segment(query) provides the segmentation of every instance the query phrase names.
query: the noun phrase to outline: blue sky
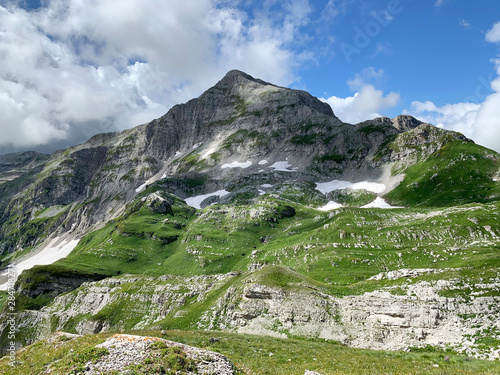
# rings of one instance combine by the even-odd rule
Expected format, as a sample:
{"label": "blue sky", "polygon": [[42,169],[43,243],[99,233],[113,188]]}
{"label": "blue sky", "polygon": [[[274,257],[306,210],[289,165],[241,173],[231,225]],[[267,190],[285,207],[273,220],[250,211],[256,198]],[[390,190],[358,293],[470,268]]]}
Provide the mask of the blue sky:
{"label": "blue sky", "polygon": [[390,118],[406,112],[438,126],[462,132],[479,143],[500,151],[500,3],[496,0],[344,0],[168,0],[86,0],[78,1],[56,0],[32,1],[0,0],[0,109],[4,115],[0,127],[0,153],[31,149],[49,151],[84,141],[94,133],[127,129],[160,116],[172,106],[197,96],[214,84],[230,69],[240,69],[256,77],[284,86],[306,90],[330,104],[343,121],[354,123],[382,115]]}

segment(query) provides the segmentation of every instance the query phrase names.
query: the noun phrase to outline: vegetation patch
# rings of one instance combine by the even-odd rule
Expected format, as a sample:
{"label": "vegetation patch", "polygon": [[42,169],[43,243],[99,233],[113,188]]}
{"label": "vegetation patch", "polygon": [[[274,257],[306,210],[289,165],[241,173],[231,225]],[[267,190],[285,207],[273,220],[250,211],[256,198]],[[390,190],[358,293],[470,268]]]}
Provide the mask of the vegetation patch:
{"label": "vegetation patch", "polygon": [[409,167],[404,171],[405,177],[401,184],[391,191],[387,196],[391,202],[397,205],[422,206],[451,206],[475,202],[480,204],[500,200],[500,186],[493,181],[492,177],[500,167],[500,158],[497,153],[469,142],[461,141],[453,141],[444,146],[425,160]]}

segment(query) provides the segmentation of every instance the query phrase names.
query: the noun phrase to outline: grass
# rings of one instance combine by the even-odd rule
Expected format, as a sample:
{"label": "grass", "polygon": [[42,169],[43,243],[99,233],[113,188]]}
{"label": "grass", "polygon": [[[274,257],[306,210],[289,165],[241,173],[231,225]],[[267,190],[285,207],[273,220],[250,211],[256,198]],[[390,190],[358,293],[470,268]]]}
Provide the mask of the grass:
{"label": "grass", "polygon": [[473,202],[484,203],[500,200],[500,185],[493,181],[492,177],[500,168],[500,159],[497,153],[469,142],[461,141],[454,141],[445,145],[427,159],[410,166],[404,171],[405,177],[402,183],[388,194],[387,198],[393,203],[397,205],[438,207],[464,204]]}
{"label": "grass", "polygon": [[7,299],[9,295],[8,292],[4,291],[0,291],[0,311],[2,311],[6,305],[7,303]]}
{"label": "grass", "polygon": [[7,357],[0,359],[0,373],[15,375],[33,375],[42,373],[51,367],[53,374],[62,374],[75,373],[84,370],[85,363],[90,360],[96,360],[107,353],[103,350],[99,350],[94,346],[105,341],[106,335],[93,335],[79,338],[73,340],[56,342],[52,344],[44,341],[40,341],[17,352],[15,366],[10,366]]}
{"label": "grass", "polygon": [[[453,353],[433,350],[421,352],[398,352],[378,351],[349,348],[336,343],[322,340],[307,340],[298,338],[284,339],[243,334],[203,331],[185,331],[169,330],[163,335],[158,331],[130,331],[126,333],[160,337],[173,341],[221,353],[227,357],[245,374],[299,375],[303,375],[306,370],[316,371],[324,375],[373,374],[412,375],[423,374],[498,374],[500,370],[500,363],[471,359]],[[83,363],[97,359],[107,353],[94,349],[95,345],[104,341],[112,333],[107,333],[48,343],[42,341],[28,347],[17,353],[16,367],[10,369],[7,358],[0,359],[0,373],[8,373],[14,375],[40,374],[50,367],[55,375],[74,372]],[[139,364],[141,369],[156,364],[148,360],[146,364]],[[164,358],[168,361],[172,358],[172,354],[183,355],[169,351]],[[163,349],[154,347],[153,351]],[[155,359],[159,363],[162,359]]]}
{"label": "grass", "polygon": [[[394,294],[405,294],[409,284],[424,281],[453,280],[453,287],[439,291],[443,296],[470,299],[473,292],[486,296],[500,296],[499,291],[481,286],[498,278],[500,265],[500,243],[493,233],[500,233],[500,202],[478,203],[446,208],[411,208],[388,210],[347,207],[331,212],[321,212],[307,205],[319,203],[320,198],[308,184],[287,183],[277,187],[281,197],[265,194],[243,205],[214,205],[202,210],[191,209],[180,199],[167,193],[168,189],[157,185],[151,186],[127,207],[125,214],[84,237],[72,253],[52,266],[37,267],[22,275],[20,280],[28,280],[24,288],[34,288],[46,281],[47,272],[57,279],[62,273],[116,275],[125,273],[143,276],[175,275],[180,277],[165,282],[178,283],[178,295],[186,294],[186,277],[221,274],[238,271],[243,273],[214,285],[204,297],[198,300],[196,296],[182,301],[157,324],[163,327],[182,329],[195,329],[201,318],[231,288],[238,290],[251,278],[259,283],[284,289],[311,288],[335,296],[355,295],[391,287]],[[78,315],[63,328],[72,331],[80,320],[87,319],[109,323],[113,329],[130,329],[143,320],[149,307],[139,306],[132,296],[150,288],[143,277],[136,281],[123,284],[116,290],[114,302],[88,316]],[[423,274],[410,280],[368,280],[377,273],[401,269],[430,268],[444,270],[438,274]],[[155,192],[172,201],[171,208],[164,214],[157,213],[142,199]],[[27,304],[20,300],[19,307],[38,308],[51,303],[53,297],[42,295]],[[346,192],[339,192],[346,195],[345,202],[360,204],[372,196],[348,197]],[[267,265],[264,269],[251,273],[246,272],[254,264]],[[493,333],[483,344],[496,343]],[[198,186],[199,180],[193,180],[193,185]]]}
{"label": "grass", "polygon": [[[386,285],[381,281],[366,281],[379,272],[405,268],[425,268],[452,269],[465,268],[494,270],[500,266],[499,244],[492,246],[492,241],[496,241],[486,227],[492,232],[500,232],[500,212],[498,203],[471,205],[445,209],[404,209],[392,210],[349,208],[340,209],[333,215],[327,212],[321,212],[291,201],[265,195],[260,197],[252,204],[236,206],[214,205],[195,214],[195,210],[186,206],[180,199],[172,197],[174,203],[170,214],[157,214],[138,201],[129,206],[127,214],[111,222],[103,228],[84,237],[68,257],[55,263],[75,272],[94,272],[104,274],[128,273],[141,275],[158,276],[166,274],[184,276],[208,275],[247,270],[250,264],[257,263],[289,267],[317,282],[323,283],[335,295],[356,294]],[[284,215],[287,206],[294,215]],[[298,195],[294,196],[299,199],[306,199]]]}
{"label": "grass", "polygon": [[373,201],[377,196],[376,194],[365,190],[341,189],[333,192],[328,195],[336,202],[341,204],[345,206],[349,206],[358,207],[365,205]]}

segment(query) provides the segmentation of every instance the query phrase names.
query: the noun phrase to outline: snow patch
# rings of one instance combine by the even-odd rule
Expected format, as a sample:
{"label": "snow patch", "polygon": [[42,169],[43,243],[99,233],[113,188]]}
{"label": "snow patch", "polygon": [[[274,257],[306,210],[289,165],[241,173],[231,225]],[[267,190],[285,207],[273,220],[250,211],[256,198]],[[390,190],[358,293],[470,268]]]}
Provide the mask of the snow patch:
{"label": "snow patch", "polygon": [[264,188],[270,188],[274,186],[270,184],[261,184],[263,185],[259,185]]}
{"label": "snow patch", "polygon": [[421,275],[428,274],[433,274],[445,272],[451,269],[432,269],[429,268],[425,269],[401,269],[392,271],[382,272],[367,279],[369,280],[381,280],[385,279],[390,280],[396,280],[400,278],[417,277]]}
{"label": "snow patch", "polygon": [[200,143],[198,143],[194,145],[193,148],[194,149],[198,148],[200,145]]}
{"label": "snow patch", "polygon": [[201,209],[201,204],[205,199],[213,196],[217,196],[221,197],[231,193],[225,190],[220,190],[213,193],[196,196],[185,199],[186,204],[192,207],[199,209]]}
{"label": "snow patch", "polygon": [[227,164],[223,164],[221,167],[222,169],[231,168],[242,168],[244,169],[250,167],[252,164],[252,162],[248,160],[249,161],[243,162],[245,163],[235,161],[231,163]]}
{"label": "snow patch", "polygon": [[135,189],[136,193],[140,193],[140,192],[144,191],[149,181],[146,181],[145,183],[141,185],[137,188]]}
{"label": "snow patch", "polygon": [[180,153],[182,152],[178,151],[174,154],[174,158],[179,156],[182,154]]}
{"label": "snow patch", "polygon": [[383,198],[379,197],[378,196],[375,200],[368,204],[361,207],[362,208],[379,208],[386,209],[397,208],[401,208],[403,207],[399,207],[393,206],[387,203]]}
{"label": "snow patch", "polygon": [[208,150],[202,157],[202,159],[206,159],[207,157],[215,152],[215,148],[212,148]]}
{"label": "snow patch", "polygon": [[258,165],[263,165],[268,164],[268,161],[266,160],[262,160],[258,162]]}
{"label": "snow patch", "polygon": [[343,207],[343,205],[339,203],[333,201],[329,201],[327,204],[322,207],[318,208],[318,210],[324,211],[328,211],[336,209]]}
{"label": "snow patch", "polygon": [[259,195],[264,195],[265,193],[265,191],[264,190],[258,189]]}
{"label": "snow patch", "polygon": [[275,163],[269,167],[272,168],[276,171],[292,172],[297,170],[298,168],[289,169],[293,166],[287,161],[280,161]]}
{"label": "snow patch", "polygon": [[316,189],[324,194],[326,194],[336,190],[349,188],[355,190],[367,190],[374,193],[379,194],[383,192],[386,188],[386,185],[380,183],[365,181],[354,183],[348,181],[338,180],[331,180],[333,181],[322,183],[316,183]]}
{"label": "snow patch", "polygon": [[[19,262],[14,264],[16,275],[19,275],[23,271],[31,268],[36,265],[46,265],[51,264],[67,256],[75,248],[79,241],[79,239],[62,239],[60,236],[53,239],[44,247],[40,251],[36,251],[32,254],[28,254],[26,258],[21,259]],[[0,285],[0,290],[7,290],[8,284],[7,282]],[[5,277],[5,274],[1,275]]]}

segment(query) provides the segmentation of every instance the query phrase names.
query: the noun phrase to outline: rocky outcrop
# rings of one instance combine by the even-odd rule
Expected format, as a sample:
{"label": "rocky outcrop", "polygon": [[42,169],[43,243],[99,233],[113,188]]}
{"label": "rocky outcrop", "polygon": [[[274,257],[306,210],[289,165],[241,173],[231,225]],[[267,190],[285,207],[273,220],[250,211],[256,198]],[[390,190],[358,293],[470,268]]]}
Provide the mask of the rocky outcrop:
{"label": "rocky outcrop", "polygon": [[[74,328],[80,334],[96,333],[117,328],[138,329],[148,327],[153,327],[168,316],[177,314],[182,317],[184,306],[188,300],[203,301],[208,293],[218,289],[238,274],[232,273],[225,275],[201,276],[189,278],[164,276],[157,278],[134,277],[112,278],[92,283],[83,284],[77,293],[66,294],[55,299],[54,303],[49,307],[42,309],[43,313],[57,318],[59,330],[72,324],[75,320],[80,322]],[[124,321],[115,321],[113,314],[125,316]],[[138,321],[131,326],[127,321],[133,315]],[[124,301],[128,301],[126,311],[121,311]],[[79,316],[90,315],[90,319],[80,320]],[[109,315],[102,313],[107,310]]]}
{"label": "rocky outcrop", "polygon": [[423,124],[424,123],[411,116],[407,115],[400,115],[391,120],[392,123],[395,128],[403,132],[412,130]]}
{"label": "rocky outcrop", "polygon": [[[408,286],[405,296],[392,294],[390,288],[361,295],[336,298],[316,290],[284,290],[280,288],[273,288],[258,284],[247,285],[241,294],[235,289],[229,290],[201,320],[199,324],[199,328],[236,330],[237,332],[284,336],[290,334],[335,340],[354,347],[390,350],[402,350],[429,345],[435,346],[450,347],[473,356],[492,359],[500,358],[500,349],[487,349],[475,344],[475,340],[480,338],[482,330],[500,330],[500,298],[496,297],[448,298],[440,296],[438,292],[443,289],[453,287],[453,282],[440,281],[432,284],[424,282]],[[488,285],[495,290],[500,284]]]}
{"label": "rocky outcrop", "polygon": [[95,147],[76,151],[72,153],[46,178],[41,181],[35,188],[34,203],[46,207],[54,205],[65,205],[73,203],[83,196],[87,189],[90,182],[96,173],[102,166],[106,160],[107,148],[103,147]]}
{"label": "rocky outcrop", "polygon": [[49,159],[50,155],[27,151],[29,152],[13,153],[4,155],[0,155],[0,183],[13,180],[23,174],[36,167],[42,165]]}
{"label": "rocky outcrop", "polygon": [[[149,185],[162,178],[172,191],[182,198],[237,186],[238,181],[269,175],[278,182],[289,181],[291,174],[296,180],[314,181],[343,176],[356,180],[380,178],[392,163],[399,163],[400,167],[424,158],[441,147],[448,141],[461,138],[456,134],[424,124],[410,116],[399,116],[394,119],[380,118],[354,125],[342,123],[334,114],[330,106],[305,92],[277,86],[234,70],[199,97],[184,104],[176,105],[162,117],[151,122],[123,132],[96,135],[83,144],[54,153],[50,158],[37,154],[30,154],[0,159],[0,170],[21,166],[29,171],[15,179],[0,185],[0,192],[4,191],[0,199],[0,247],[9,252],[36,245],[49,234],[58,235],[71,229],[75,234],[80,235],[121,214],[126,204]],[[57,223],[36,221],[37,229],[28,228],[42,210],[58,205],[67,206],[67,210],[59,217]],[[14,237],[12,228],[20,228],[20,232],[35,232],[35,240]],[[284,171],[276,171],[270,166],[277,162],[290,166]],[[250,163],[249,167],[226,167],[236,163]],[[233,199],[225,196],[221,202]]]}
{"label": "rocky outcrop", "polygon": [[42,295],[46,297],[54,298],[59,295],[73,290],[77,288],[82,284],[86,282],[101,280],[109,276],[109,274],[105,274],[81,272],[77,272],[73,270],[68,270],[63,267],[51,266],[39,266],[29,270],[21,275],[16,284],[16,289],[20,295],[31,299],[35,299]]}
{"label": "rocky outcrop", "polygon": [[[479,342],[483,331],[500,332],[500,298],[484,296],[443,297],[440,291],[456,288],[461,282],[457,280],[410,283],[398,288],[390,287],[359,295],[335,297],[311,285],[299,283],[286,287],[270,286],[254,280],[253,273],[244,275],[232,274],[188,278],[163,276],[159,278],[129,277],[115,278],[83,284],[74,292],[61,295],[49,306],[37,311],[23,313],[20,327],[37,326],[37,331],[31,333],[34,338],[44,337],[50,330],[64,330],[71,326],[79,335],[119,329],[165,328],[165,319],[183,319],[201,306],[200,316],[191,322],[193,328],[213,330],[225,330],[282,337],[290,335],[319,338],[337,341],[353,347],[390,350],[405,350],[412,347],[434,346],[449,347],[472,356],[491,359],[500,358],[500,350],[482,346]],[[495,290],[500,286],[500,282],[480,286],[484,289]],[[214,294],[220,296],[213,301]]]}
{"label": "rocky outcrop", "polygon": [[[99,374],[115,372],[126,373],[128,368],[133,366],[141,368],[144,371],[153,372],[155,367],[153,363],[157,362],[161,363],[161,354],[159,348],[163,349],[165,353],[174,353],[183,358],[191,359],[191,365],[188,369],[190,374],[206,374],[231,375],[236,374],[234,367],[230,361],[224,356],[218,353],[155,337],[119,334],[115,334],[103,343],[95,347],[108,349],[107,354],[98,360],[90,362],[85,373],[86,375]],[[175,351],[167,352],[166,348],[175,348]]]}

